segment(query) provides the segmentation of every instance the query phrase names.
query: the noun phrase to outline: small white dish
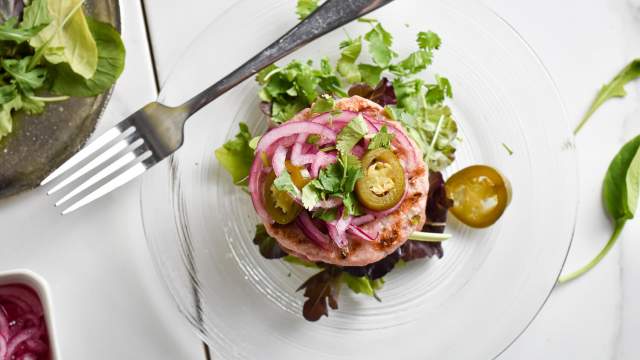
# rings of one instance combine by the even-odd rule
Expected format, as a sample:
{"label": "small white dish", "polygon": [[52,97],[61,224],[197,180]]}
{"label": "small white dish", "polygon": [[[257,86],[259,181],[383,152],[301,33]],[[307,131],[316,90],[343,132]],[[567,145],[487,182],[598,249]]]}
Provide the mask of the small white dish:
{"label": "small white dish", "polygon": [[57,346],[52,311],[53,308],[51,300],[49,296],[50,291],[48,285],[43,277],[29,270],[23,269],[18,269],[0,272],[0,287],[12,284],[20,284],[28,287],[35,291],[38,296],[42,306],[47,330],[50,355],[50,360],[56,360],[60,359]]}

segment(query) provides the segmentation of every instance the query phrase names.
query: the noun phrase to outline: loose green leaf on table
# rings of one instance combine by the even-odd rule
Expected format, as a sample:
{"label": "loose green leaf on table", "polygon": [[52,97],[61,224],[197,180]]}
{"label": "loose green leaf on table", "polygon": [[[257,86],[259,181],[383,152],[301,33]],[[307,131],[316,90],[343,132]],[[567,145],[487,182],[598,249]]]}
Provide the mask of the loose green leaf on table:
{"label": "loose green leaf on table", "polygon": [[604,104],[608,99],[625,97],[627,93],[624,87],[626,84],[640,77],[640,59],[635,59],[621,70],[610,82],[602,86],[578,125],[574,130],[574,134],[577,134],[600,106]]}
{"label": "loose green leaf on table", "polygon": [[607,212],[613,222],[614,230],[610,238],[604,247],[594,259],[584,266],[574,272],[561,276],[559,280],[560,283],[566,282],[576,278],[584,274],[598,264],[606,255],[616,242],[627,221],[634,217],[637,206],[640,189],[640,135],[623,146],[611,163],[605,177],[603,187],[603,201]]}

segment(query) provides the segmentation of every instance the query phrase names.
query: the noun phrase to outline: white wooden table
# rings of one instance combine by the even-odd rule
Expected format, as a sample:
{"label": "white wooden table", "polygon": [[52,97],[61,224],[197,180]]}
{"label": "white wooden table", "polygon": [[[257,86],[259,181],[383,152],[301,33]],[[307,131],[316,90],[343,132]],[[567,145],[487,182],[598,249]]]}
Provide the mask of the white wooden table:
{"label": "white wooden table", "polygon": [[[40,189],[0,202],[0,237],[3,247],[0,257],[0,269],[29,268],[43,275],[51,285],[61,352],[64,359],[166,359],[199,360],[205,358],[202,344],[181,319],[153,269],[141,228],[138,200],[139,183],[135,182],[78,212],[61,218]],[[636,359],[640,357],[640,267],[634,259],[640,258],[640,221],[631,221],[618,244],[600,266],[581,279],[556,289],[539,316],[501,359]],[[538,0],[483,0],[486,4],[511,23],[536,50],[556,81],[571,121],[577,122],[597,89],[634,56],[640,55],[640,0]],[[122,2],[124,37],[128,52],[126,68],[97,132],[110,126],[156,96],[155,75],[161,84],[167,77],[174,62],[190,41],[213,19],[237,0],[146,0],[130,0]],[[581,203],[576,235],[567,266],[574,269],[592,257],[609,237],[611,228],[603,213],[599,197],[602,177],[610,160],[624,141],[640,132],[639,86],[633,85],[626,101],[607,104],[578,137]],[[142,8],[144,4],[146,11],[155,64],[150,55]]]}

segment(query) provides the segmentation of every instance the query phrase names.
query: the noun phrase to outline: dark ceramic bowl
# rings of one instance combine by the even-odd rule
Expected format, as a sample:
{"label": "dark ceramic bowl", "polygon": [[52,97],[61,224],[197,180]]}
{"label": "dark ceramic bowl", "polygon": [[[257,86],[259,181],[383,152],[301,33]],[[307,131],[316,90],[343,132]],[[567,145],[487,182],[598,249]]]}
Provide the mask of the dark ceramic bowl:
{"label": "dark ceramic bowl", "polygon": [[[94,130],[97,122],[108,102],[111,90],[99,96],[87,98],[72,98],[64,102],[51,104],[47,106],[43,114],[35,116],[28,116],[19,113],[15,116],[14,131],[8,136],[0,140],[0,199],[36,187],[51,172],[81,148]],[[101,21],[110,23],[120,30],[120,8],[117,0],[86,0],[85,10],[88,14]]]}

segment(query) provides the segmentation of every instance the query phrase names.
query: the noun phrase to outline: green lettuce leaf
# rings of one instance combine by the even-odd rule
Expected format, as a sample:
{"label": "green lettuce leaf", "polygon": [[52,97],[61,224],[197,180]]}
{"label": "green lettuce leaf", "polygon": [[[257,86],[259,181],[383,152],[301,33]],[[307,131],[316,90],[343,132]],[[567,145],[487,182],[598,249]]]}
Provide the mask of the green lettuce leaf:
{"label": "green lettuce leaf", "polygon": [[221,147],[215,150],[215,155],[218,161],[231,176],[235,185],[245,185],[247,180],[254,157],[254,153],[249,144],[252,138],[247,125],[244,123],[239,123],[240,130],[234,139],[229,140]]}
{"label": "green lettuce leaf", "polygon": [[[30,45],[43,54],[48,61],[53,64],[67,63],[74,72],[87,79],[92,78],[97,68],[98,60],[98,48],[90,30],[82,8],[83,0],[47,0],[49,13],[51,17],[51,22],[35,36],[30,39]],[[61,48],[63,51],[47,52],[46,48]]]}

